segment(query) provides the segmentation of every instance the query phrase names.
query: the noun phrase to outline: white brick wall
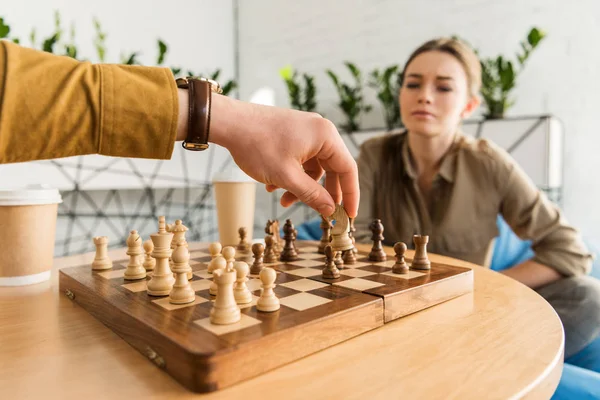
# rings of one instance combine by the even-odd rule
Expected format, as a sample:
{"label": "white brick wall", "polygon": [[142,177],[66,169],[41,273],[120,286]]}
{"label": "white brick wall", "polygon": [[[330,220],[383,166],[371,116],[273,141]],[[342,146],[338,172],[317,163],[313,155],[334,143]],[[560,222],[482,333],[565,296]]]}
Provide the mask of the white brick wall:
{"label": "white brick wall", "polygon": [[[424,41],[436,36],[456,34],[468,40],[487,57],[501,53],[514,58],[514,53],[530,28],[535,25],[547,31],[548,36],[531,57],[515,91],[517,102],[508,115],[551,113],[563,120],[566,129],[564,207],[569,220],[595,241],[600,243],[600,185],[594,172],[600,170],[600,137],[596,115],[600,105],[600,54],[595,40],[600,36],[600,2],[585,0],[567,2],[556,0],[505,0],[501,2],[490,0],[466,0],[458,1],[436,0],[411,1],[387,0],[306,0],[300,2],[265,0],[240,1],[240,96],[246,100],[254,90],[266,85],[275,88],[277,105],[288,106],[287,92],[278,74],[278,69],[289,63],[301,71],[316,75],[319,111],[339,123],[341,115],[336,108],[337,96],[333,85],[324,71],[330,67],[345,79],[349,79],[342,62],[348,60],[355,62],[365,73],[376,67],[403,63],[411,51]],[[383,125],[378,107],[364,121],[364,128]],[[375,96],[369,91],[369,100],[376,105]]]}

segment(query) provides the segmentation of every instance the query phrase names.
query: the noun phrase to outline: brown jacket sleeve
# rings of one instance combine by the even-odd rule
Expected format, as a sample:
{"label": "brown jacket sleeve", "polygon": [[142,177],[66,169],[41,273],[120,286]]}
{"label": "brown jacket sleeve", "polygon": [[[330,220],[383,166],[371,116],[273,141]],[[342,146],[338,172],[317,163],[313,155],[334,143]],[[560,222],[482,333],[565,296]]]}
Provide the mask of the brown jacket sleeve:
{"label": "brown jacket sleeve", "polygon": [[506,221],[512,229],[522,240],[532,240],[532,248],[535,254],[533,261],[553,268],[565,276],[574,276],[590,273],[593,257],[586,247],[579,232],[569,224],[560,209],[541,192],[516,162],[508,154],[494,145],[490,150],[496,185],[500,191],[501,204],[500,211]]}
{"label": "brown jacket sleeve", "polygon": [[381,144],[382,138],[377,137],[366,141],[361,146],[357,162],[359,176],[360,200],[358,213],[354,223],[355,230],[354,237],[358,243],[370,243],[372,235],[369,226],[376,214],[375,205],[373,200],[375,197],[375,181],[379,168],[379,162],[381,151]]}
{"label": "brown jacket sleeve", "polygon": [[168,68],[99,64],[93,64],[22,47],[8,41],[0,40],[0,163],[11,163],[92,154],[100,154],[109,156],[163,159],[171,159],[177,129],[178,105],[177,89],[171,72]]}

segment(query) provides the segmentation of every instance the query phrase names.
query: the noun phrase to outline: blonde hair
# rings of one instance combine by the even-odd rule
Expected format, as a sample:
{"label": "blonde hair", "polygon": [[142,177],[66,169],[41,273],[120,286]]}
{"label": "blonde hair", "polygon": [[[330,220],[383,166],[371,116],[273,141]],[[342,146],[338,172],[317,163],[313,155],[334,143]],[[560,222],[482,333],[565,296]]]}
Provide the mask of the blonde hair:
{"label": "blonde hair", "polygon": [[426,42],[416,49],[410,56],[405,64],[403,71],[405,71],[411,62],[420,54],[431,51],[437,51],[449,54],[455,57],[461,64],[467,76],[468,87],[468,91],[471,97],[477,96],[481,87],[481,67],[480,60],[472,49],[466,43],[454,38],[438,38]]}

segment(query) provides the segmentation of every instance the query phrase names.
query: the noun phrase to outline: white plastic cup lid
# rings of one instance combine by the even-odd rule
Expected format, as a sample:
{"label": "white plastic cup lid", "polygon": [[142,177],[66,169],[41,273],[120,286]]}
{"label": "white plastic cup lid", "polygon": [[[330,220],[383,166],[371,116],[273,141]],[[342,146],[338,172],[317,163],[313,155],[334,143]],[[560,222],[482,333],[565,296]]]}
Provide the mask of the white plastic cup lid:
{"label": "white plastic cup lid", "polygon": [[62,203],[62,198],[58,190],[45,185],[32,185],[22,188],[8,188],[0,189],[0,206],[40,205],[53,204]]}
{"label": "white plastic cup lid", "polygon": [[245,173],[236,165],[235,165],[213,175],[212,182],[242,182],[255,183],[257,182]]}

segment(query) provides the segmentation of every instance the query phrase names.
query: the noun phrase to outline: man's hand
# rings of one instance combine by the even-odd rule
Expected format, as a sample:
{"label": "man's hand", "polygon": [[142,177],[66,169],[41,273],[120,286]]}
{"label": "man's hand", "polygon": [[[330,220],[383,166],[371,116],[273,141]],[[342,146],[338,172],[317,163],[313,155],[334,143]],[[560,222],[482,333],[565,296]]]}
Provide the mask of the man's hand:
{"label": "man's hand", "polygon": [[[253,179],[265,184],[269,192],[281,187],[286,190],[281,199],[281,204],[286,207],[299,200],[305,203],[324,216],[330,216],[334,210],[334,205],[343,202],[349,217],[354,218],[357,214],[359,199],[358,173],[356,163],[345,145],[333,123],[317,114],[242,102],[229,97],[213,94],[211,112],[210,141],[228,149],[238,166]],[[325,187],[317,183],[325,173]]]}

